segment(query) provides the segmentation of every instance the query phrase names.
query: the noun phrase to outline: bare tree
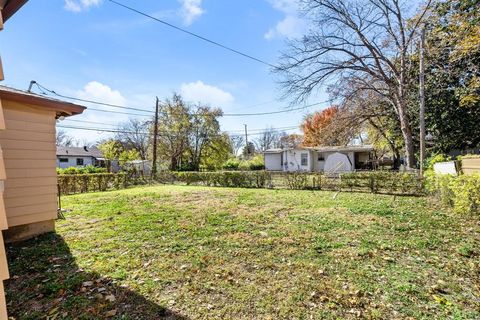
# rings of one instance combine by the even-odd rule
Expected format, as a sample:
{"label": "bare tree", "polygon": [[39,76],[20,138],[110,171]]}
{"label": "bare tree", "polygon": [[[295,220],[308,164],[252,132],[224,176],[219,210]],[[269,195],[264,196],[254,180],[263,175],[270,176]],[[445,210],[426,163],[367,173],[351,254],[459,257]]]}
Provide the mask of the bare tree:
{"label": "bare tree", "polygon": [[238,155],[240,151],[244,147],[245,143],[244,137],[239,135],[232,135],[234,136],[230,136],[230,143],[232,150],[231,150],[233,155],[238,156]]}
{"label": "bare tree", "polygon": [[56,146],[69,147],[74,146],[75,144],[75,140],[72,136],[68,135],[66,131],[62,130],[58,130],[56,133]]}
{"label": "bare tree", "polygon": [[280,140],[282,136],[281,132],[274,130],[276,129],[270,128],[266,128],[261,134],[254,142],[257,150],[261,152],[263,152],[269,149],[279,147],[281,143],[280,144]]}
{"label": "bare tree", "polygon": [[116,135],[116,139],[120,141],[126,149],[132,149],[137,151],[139,155],[142,160],[147,160],[148,155],[150,136],[148,133],[148,121],[144,121],[137,119],[131,118],[127,122],[120,124],[118,132]]}
{"label": "bare tree", "polygon": [[407,86],[412,67],[409,63],[409,55],[419,28],[433,1],[428,0],[423,9],[415,15],[407,9],[412,7],[413,1],[391,0],[302,0],[303,8],[307,17],[312,20],[312,30],[302,39],[290,43],[290,52],[283,54],[282,63],[276,70],[287,76],[283,82],[286,97],[294,95],[294,101],[302,101],[309,97],[311,93],[322,85],[340,85],[345,78],[359,83],[361,89],[375,92],[383,97],[394,111],[399,120],[406,151],[406,163],[408,167],[414,167],[414,147],[411,124],[407,109]]}

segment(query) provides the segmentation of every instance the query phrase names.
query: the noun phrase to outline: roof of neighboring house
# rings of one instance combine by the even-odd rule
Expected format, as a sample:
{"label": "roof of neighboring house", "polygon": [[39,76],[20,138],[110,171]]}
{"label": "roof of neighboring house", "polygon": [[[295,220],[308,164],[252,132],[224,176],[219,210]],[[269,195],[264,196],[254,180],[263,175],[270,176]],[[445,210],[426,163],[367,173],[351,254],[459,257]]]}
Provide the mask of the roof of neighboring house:
{"label": "roof of neighboring house", "polygon": [[[357,152],[369,152],[374,150],[373,146],[369,145],[361,145],[357,146],[335,146],[313,147],[298,147],[294,149],[305,150],[313,150],[319,152],[350,152],[348,151]],[[265,153],[269,154],[280,153],[287,150],[293,150],[292,148],[288,148],[284,149],[280,148],[277,148],[273,149],[269,149],[264,152]]]}
{"label": "roof of neighboring house", "polygon": [[57,146],[57,150],[56,155],[59,156],[80,156],[87,157],[102,158],[103,156],[102,152],[97,148],[95,147],[90,148],[84,147],[63,147]]}
{"label": "roof of neighboring house", "polygon": [[28,0],[0,0],[0,4],[4,3],[3,4],[2,15],[4,23],[6,21],[16,13]]}
{"label": "roof of neighboring house", "polygon": [[70,116],[82,113],[86,108],[86,107],[68,102],[67,102],[33,93],[12,88],[4,86],[0,86],[0,97],[1,99],[13,101],[21,103],[29,104],[45,109],[51,110],[56,112],[57,117],[64,116]]}
{"label": "roof of neighboring house", "polygon": [[287,150],[289,149],[276,148],[272,148],[274,149],[269,149],[263,152],[266,153],[280,153],[286,150]]}
{"label": "roof of neighboring house", "polygon": [[309,149],[320,152],[346,152],[350,151],[363,152],[369,152],[374,150],[373,146],[369,145],[360,145],[356,146],[334,146],[314,147],[308,147],[304,149]]}

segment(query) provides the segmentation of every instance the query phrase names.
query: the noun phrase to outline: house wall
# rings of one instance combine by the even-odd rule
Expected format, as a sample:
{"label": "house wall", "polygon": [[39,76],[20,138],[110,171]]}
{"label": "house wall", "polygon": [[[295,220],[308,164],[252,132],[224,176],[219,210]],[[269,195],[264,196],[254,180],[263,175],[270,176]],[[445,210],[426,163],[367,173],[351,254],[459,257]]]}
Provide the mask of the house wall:
{"label": "house wall", "polygon": [[[5,182],[4,201],[8,226],[10,228],[23,225],[54,220],[57,216],[57,190],[56,167],[55,124],[55,112],[37,108],[31,105],[25,105],[3,100],[3,107],[6,130],[0,131],[0,144],[2,148],[7,178]],[[31,235],[25,234],[25,238]]]}
{"label": "house wall", "polygon": [[[284,171],[290,171],[288,172],[297,171],[312,171],[313,169],[312,154],[313,152],[309,150],[295,149],[289,150],[284,151]],[[303,166],[301,164],[301,154],[307,154],[307,165]]]}
{"label": "house wall", "polygon": [[[6,257],[6,255],[2,231],[7,229],[8,227],[4,199],[4,182],[6,178],[6,173],[3,154],[2,148],[2,144],[0,142],[0,319],[8,319],[6,304],[3,281],[9,278],[8,263]],[[3,106],[1,98],[0,101],[0,132],[5,130],[5,123],[3,113]],[[0,72],[0,78],[3,79],[3,72]],[[0,21],[1,19],[1,13],[0,15]]]}
{"label": "house wall", "polygon": [[[58,156],[56,162],[56,166],[63,169],[71,167],[77,167],[77,159],[83,159],[84,164],[82,166],[93,165],[96,163],[94,163],[95,161],[93,157],[77,156]],[[69,162],[60,162],[59,158],[67,158]]]}
{"label": "house wall", "polygon": [[282,152],[278,153],[268,153],[264,154],[265,165],[265,169],[271,171],[279,171],[283,170],[282,161]]}

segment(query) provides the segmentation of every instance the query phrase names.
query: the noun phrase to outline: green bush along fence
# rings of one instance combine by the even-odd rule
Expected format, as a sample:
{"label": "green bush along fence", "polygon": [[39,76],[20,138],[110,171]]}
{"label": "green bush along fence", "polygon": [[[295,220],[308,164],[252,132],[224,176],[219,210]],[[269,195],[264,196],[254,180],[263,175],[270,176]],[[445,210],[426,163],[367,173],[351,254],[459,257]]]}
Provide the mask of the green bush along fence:
{"label": "green bush along fence", "polygon": [[424,189],[422,181],[415,173],[402,173],[381,171],[345,173],[337,177],[328,176],[320,173],[315,173],[295,172],[287,173],[259,171],[224,171],[222,172],[179,172],[174,174],[177,181],[190,185],[194,184],[199,185],[229,187],[266,188],[284,188],[294,190],[324,190],[347,191],[359,191],[377,193],[399,194],[406,195],[424,195]]}
{"label": "green bush along fence", "polygon": [[128,181],[128,175],[121,173],[99,173],[97,174],[74,174],[58,175],[57,178],[60,194],[65,195],[70,194],[91,192],[125,188],[132,183]]}
{"label": "green bush along fence", "polygon": [[[408,195],[419,195],[424,194],[423,182],[415,173],[400,173],[381,171],[345,173],[337,177],[328,176],[320,173],[313,173],[297,172],[287,173],[260,171],[220,171],[216,172],[159,172],[154,182],[167,184],[182,183],[189,185],[197,185],[225,187],[262,188],[281,188],[295,190],[319,190],[352,191]],[[74,174],[58,175],[58,182],[61,194],[72,194],[125,188],[132,185],[144,184],[150,182],[147,178],[137,177],[123,173],[95,173],[93,174]]]}
{"label": "green bush along fence", "polygon": [[476,173],[470,175],[461,175],[457,176],[437,174],[428,174],[426,184],[428,191],[429,191],[440,199],[443,204],[453,207],[454,211],[461,214],[480,214],[480,174]]}

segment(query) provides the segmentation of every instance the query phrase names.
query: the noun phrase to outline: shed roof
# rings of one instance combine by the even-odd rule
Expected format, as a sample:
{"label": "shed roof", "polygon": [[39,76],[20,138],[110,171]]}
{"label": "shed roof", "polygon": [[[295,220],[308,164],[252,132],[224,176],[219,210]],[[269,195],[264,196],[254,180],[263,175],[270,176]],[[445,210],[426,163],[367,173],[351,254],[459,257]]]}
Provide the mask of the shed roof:
{"label": "shed roof", "polygon": [[82,156],[87,157],[102,158],[103,156],[102,152],[97,148],[95,147],[90,148],[84,147],[65,147],[57,146],[56,156]]}
{"label": "shed roof", "polygon": [[86,109],[86,107],[68,102],[64,101],[25,91],[16,89],[10,87],[4,86],[0,86],[0,97],[1,99],[13,101],[21,103],[30,104],[44,109],[48,109],[56,112],[57,117],[64,116],[70,116],[80,114]]}

